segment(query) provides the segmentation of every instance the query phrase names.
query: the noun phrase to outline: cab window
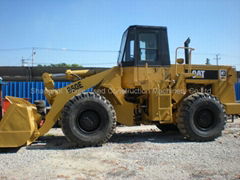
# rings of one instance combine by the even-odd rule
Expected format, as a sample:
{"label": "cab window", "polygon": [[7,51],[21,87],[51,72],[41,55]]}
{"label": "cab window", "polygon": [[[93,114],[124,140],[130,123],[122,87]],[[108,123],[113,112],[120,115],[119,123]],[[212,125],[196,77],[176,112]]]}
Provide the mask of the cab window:
{"label": "cab window", "polygon": [[129,32],[128,37],[126,44],[125,50],[123,58],[123,62],[127,62],[134,61],[135,56],[134,53],[135,36],[136,35],[132,32]]}
{"label": "cab window", "polygon": [[139,41],[140,57],[140,61],[157,61],[157,38],[155,33],[139,33]]}

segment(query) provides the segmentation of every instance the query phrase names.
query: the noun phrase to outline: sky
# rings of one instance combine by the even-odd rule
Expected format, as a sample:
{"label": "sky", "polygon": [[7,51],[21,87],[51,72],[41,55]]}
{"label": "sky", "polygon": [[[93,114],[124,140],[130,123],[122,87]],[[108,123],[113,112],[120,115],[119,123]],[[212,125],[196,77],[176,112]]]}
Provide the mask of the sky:
{"label": "sky", "polygon": [[129,25],[145,25],[166,26],[168,29],[168,34],[171,62],[174,63],[174,54],[176,47],[183,46],[183,42],[190,36],[191,42],[190,46],[195,48],[192,59],[194,64],[205,64],[206,58],[210,59],[211,64],[216,64],[216,53],[220,56],[219,64],[230,65],[236,66],[240,71],[240,0],[150,0],[85,0],[0,0],[0,66],[20,66],[22,63],[22,59],[31,59],[32,47],[35,47],[34,65],[40,64],[47,65],[51,63],[55,63],[80,64],[84,66],[109,67],[116,65],[117,58],[122,34]]}

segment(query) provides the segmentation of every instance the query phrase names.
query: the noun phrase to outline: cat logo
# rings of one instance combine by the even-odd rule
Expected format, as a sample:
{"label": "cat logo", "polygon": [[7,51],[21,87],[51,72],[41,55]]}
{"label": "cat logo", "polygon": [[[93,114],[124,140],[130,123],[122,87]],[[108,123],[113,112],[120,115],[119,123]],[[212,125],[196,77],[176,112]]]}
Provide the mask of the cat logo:
{"label": "cat logo", "polygon": [[205,70],[192,70],[192,74],[194,74],[193,78],[203,78],[204,80],[205,75],[204,77],[205,73]]}

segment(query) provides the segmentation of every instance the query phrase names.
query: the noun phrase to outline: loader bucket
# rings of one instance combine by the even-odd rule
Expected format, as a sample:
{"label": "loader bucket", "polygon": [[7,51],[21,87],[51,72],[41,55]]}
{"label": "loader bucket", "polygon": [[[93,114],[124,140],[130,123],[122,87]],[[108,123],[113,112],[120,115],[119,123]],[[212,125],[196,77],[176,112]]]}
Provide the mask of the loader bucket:
{"label": "loader bucket", "polygon": [[19,147],[23,145],[27,145],[31,143],[33,138],[34,140],[38,135],[39,134],[38,129],[38,125],[41,119],[41,115],[37,113],[36,108],[36,107],[27,101],[23,99],[14,97],[7,96],[5,100],[8,100],[10,104],[7,109],[3,117],[0,121],[0,148],[9,147]]}

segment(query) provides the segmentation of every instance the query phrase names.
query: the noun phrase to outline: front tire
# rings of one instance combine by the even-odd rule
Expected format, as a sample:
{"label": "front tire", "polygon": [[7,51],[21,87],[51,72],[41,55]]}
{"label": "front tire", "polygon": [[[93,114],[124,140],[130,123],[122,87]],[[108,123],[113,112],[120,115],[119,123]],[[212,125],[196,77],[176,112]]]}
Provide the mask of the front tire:
{"label": "front tire", "polygon": [[93,146],[97,146],[101,145],[110,139],[110,138],[114,132],[116,125],[116,114],[114,109],[110,102],[104,97],[96,93],[91,92],[87,93],[82,93],[72,98],[64,107],[62,114],[62,130],[65,135],[69,141],[75,143],[80,147]]}
{"label": "front tire", "polygon": [[196,93],[191,95],[184,99],[178,111],[177,117],[178,117],[177,121],[178,121],[177,125],[181,133],[188,139],[194,141],[209,141],[213,140],[221,135],[225,125],[226,121],[226,116],[225,112],[224,107],[217,98],[209,94],[205,93]]}

